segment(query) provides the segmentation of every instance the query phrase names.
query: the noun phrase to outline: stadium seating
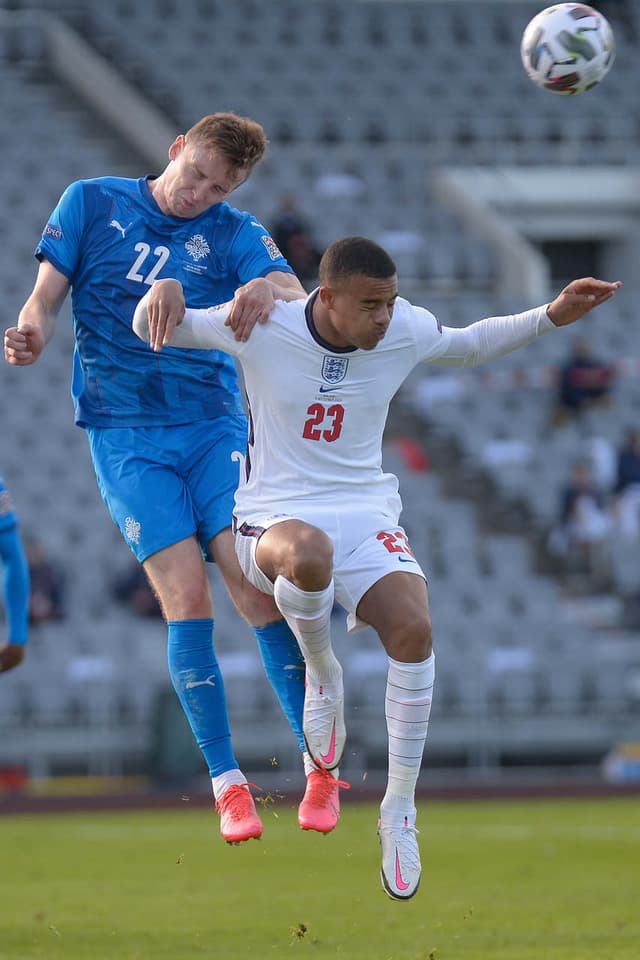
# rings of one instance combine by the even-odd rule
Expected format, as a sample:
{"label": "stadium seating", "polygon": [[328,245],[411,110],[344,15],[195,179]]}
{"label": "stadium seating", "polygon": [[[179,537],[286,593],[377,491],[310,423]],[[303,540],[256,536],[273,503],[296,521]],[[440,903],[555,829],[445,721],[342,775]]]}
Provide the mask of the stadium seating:
{"label": "stadium seating", "polygon": [[[321,247],[343,234],[366,233],[390,247],[410,295],[453,326],[530,305],[494,297],[495,257],[481,235],[469,232],[433,189],[430,173],[440,164],[637,164],[640,159],[640,118],[634,74],[640,21],[634,4],[610,5],[620,22],[617,68],[600,88],[572,102],[537,92],[521,73],[518,35],[539,4],[460,0],[456,3],[360,2],[157,0],[150,7],[122,0],[112,4],[54,0],[44,6],[70,22],[181,129],[213,109],[234,109],[262,120],[272,140],[268,156],[235,199],[269,224],[280,194],[293,191],[300,197]],[[427,762],[484,765],[526,756],[547,761],[569,755],[591,761],[637,726],[639,658],[634,636],[610,621],[604,627],[569,617],[561,585],[537,566],[535,548],[554,518],[565,472],[597,427],[616,442],[640,405],[635,369],[621,377],[610,409],[588,429],[549,430],[552,377],[568,338],[562,333],[491,365],[490,371],[417,370],[394,403],[389,437],[411,425],[434,459],[430,473],[413,473],[391,443],[385,447],[385,465],[400,476],[406,529],[429,580],[438,672]],[[0,764],[24,760],[34,775],[60,771],[116,772],[148,769],[157,704],[168,688],[163,624],[138,620],[114,606],[105,589],[129,556],[96,491],[84,435],[73,426],[69,384],[72,343],[71,312],[65,307],[52,342],[34,370],[4,368],[0,382],[0,405],[7,411],[0,464],[24,522],[63,564],[69,584],[68,620],[36,629],[26,663],[0,683]],[[141,169],[125,144],[115,142],[66,91],[43,79],[39,35],[2,33],[0,48],[0,105],[12,134],[6,141],[0,221],[5,241],[0,280],[6,319],[14,317],[34,282],[33,250],[48,212],[69,180],[109,173],[137,175]],[[225,673],[238,752],[261,770],[277,755],[287,770],[297,770],[297,750],[259,665],[253,639],[212,572],[216,600],[217,646]],[[383,702],[386,659],[372,630],[347,637],[341,614],[334,618],[337,651],[345,663],[350,738],[344,774],[385,764]],[[611,360],[635,356],[637,289],[623,292],[584,328],[597,350]],[[612,556],[615,595],[632,600],[640,591],[638,545],[616,544]],[[513,504],[520,510],[518,529],[492,527],[487,518],[513,520]],[[441,463],[436,452],[455,451]]]}
{"label": "stadium seating", "polygon": [[[580,124],[589,121],[593,130],[607,124],[595,138],[606,154],[615,140],[626,140],[626,149],[616,162],[632,163],[638,156],[638,111],[633,82],[637,28],[629,4],[611,4],[610,16],[616,30],[617,52],[616,69],[603,87],[578,102],[546,97],[530,85],[520,66],[519,41],[523,27],[540,6],[534,2],[504,4],[495,0],[421,3],[410,2],[365,3],[308,2],[293,0],[272,5],[240,0],[232,4],[191,2],[164,5],[152,21],[147,11],[132,3],[102,4],[95,0],[80,6],[71,0],[55,1],[51,9],[90,30],[95,42],[127,72],[145,77],[146,91],[161,102],[167,87],[181,124],[211,110],[213,98],[218,108],[248,113],[277,130],[277,115],[287,116],[294,138],[320,141],[371,140],[375,117],[376,140],[438,141],[456,163],[477,162],[472,152],[460,151],[460,144],[491,142],[495,150],[518,139],[541,141],[569,161],[566,151],[573,146],[576,160],[585,141],[595,147],[585,162],[598,162],[597,146],[586,130],[580,137]],[[447,135],[441,124],[446,117],[468,123],[466,134],[453,122]],[[520,161],[532,162],[525,149]],[[145,35],[145,44],[136,43],[139,35]]]}

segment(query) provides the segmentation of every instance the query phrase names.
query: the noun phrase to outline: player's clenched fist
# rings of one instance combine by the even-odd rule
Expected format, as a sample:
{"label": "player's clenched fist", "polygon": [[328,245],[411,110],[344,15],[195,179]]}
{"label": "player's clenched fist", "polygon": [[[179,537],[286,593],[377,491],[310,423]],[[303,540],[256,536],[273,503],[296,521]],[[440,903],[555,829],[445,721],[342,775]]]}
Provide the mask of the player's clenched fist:
{"label": "player's clenched fist", "polygon": [[5,358],[10,365],[28,365],[33,363],[37,360],[45,346],[45,339],[40,328],[30,324],[10,327],[5,331],[4,340],[4,346]]}

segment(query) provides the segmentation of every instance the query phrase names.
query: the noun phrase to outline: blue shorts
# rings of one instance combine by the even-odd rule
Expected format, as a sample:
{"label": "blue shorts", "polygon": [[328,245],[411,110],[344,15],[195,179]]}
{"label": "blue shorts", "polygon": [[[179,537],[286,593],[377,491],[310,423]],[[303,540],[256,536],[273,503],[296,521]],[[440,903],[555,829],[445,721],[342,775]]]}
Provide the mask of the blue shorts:
{"label": "blue shorts", "polygon": [[243,416],[232,416],[179,425],[125,428],[87,428],[92,458],[101,495],[122,535],[139,562],[166,547],[196,534],[206,559],[210,540],[231,524],[235,493],[239,478],[239,463],[247,448],[247,422]]}

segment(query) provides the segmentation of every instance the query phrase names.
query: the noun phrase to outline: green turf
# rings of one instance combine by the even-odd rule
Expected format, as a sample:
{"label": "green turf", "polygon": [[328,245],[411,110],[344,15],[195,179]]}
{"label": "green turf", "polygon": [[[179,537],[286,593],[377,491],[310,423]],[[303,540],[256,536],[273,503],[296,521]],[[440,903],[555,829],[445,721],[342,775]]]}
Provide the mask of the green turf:
{"label": "green turf", "polygon": [[415,899],[405,904],[392,902],[380,891],[375,807],[346,804],[339,829],[327,838],[298,830],[293,807],[283,803],[265,811],[265,839],[230,848],[219,839],[215,814],[187,808],[174,812],[99,813],[0,818],[0,959],[5,960],[191,960],[197,958],[347,958],[357,960],[638,960],[640,956],[640,806],[636,800],[422,804],[420,812],[423,885]]}

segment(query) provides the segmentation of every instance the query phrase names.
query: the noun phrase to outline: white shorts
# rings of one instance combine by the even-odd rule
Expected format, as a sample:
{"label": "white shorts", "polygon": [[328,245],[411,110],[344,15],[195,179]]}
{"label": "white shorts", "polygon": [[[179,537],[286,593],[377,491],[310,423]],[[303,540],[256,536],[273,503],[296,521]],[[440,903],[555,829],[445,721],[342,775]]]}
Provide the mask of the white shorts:
{"label": "white shorts", "polygon": [[331,539],[334,546],[334,572],[335,600],[347,611],[347,628],[350,633],[367,625],[356,617],[357,606],[367,590],[386,575],[395,572],[407,572],[426,578],[412,552],[404,528],[390,522],[390,518],[381,515],[341,514],[323,512],[315,515],[308,513],[304,516],[289,514],[273,514],[259,517],[235,526],[235,548],[243,574],[255,587],[265,593],[273,595],[273,584],[256,563],[255,554],[259,538],[268,528],[287,520],[296,519],[320,527]]}

